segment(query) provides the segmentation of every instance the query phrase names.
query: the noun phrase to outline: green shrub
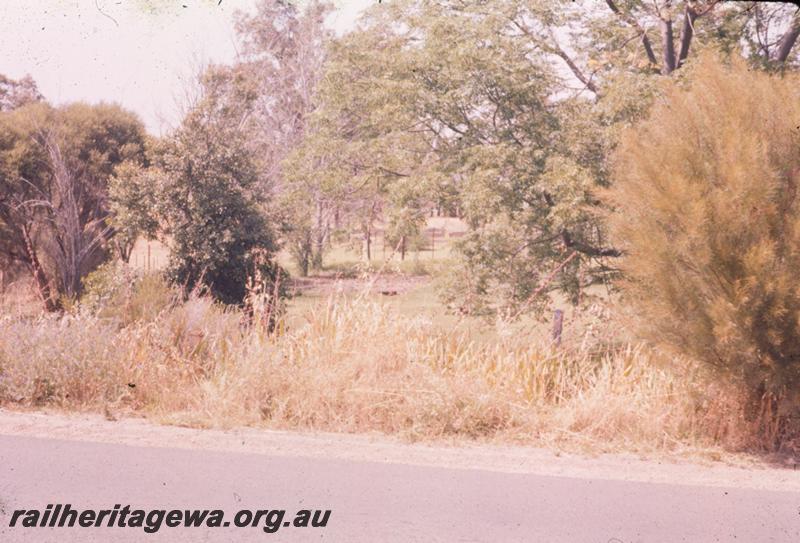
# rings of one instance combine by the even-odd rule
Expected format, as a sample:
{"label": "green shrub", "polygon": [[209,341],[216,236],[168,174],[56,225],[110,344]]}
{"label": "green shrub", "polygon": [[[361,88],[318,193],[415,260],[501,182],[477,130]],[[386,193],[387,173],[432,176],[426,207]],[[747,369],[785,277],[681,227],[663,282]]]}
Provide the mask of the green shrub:
{"label": "green shrub", "polygon": [[800,255],[800,79],[796,74],[772,75],[750,70],[742,60],[726,63],[707,55],[694,67],[686,81],[667,88],[648,120],[625,133],[616,157],[616,180],[609,198],[615,209],[611,219],[613,231],[626,253],[623,269],[629,279],[624,286],[645,334],[653,341],[703,362],[713,376],[743,389],[747,395],[744,415],[758,433],[759,443],[772,448],[789,441],[800,376]]}
{"label": "green shrub", "polygon": [[[118,228],[128,233],[143,233],[161,240],[169,248],[169,259],[165,274],[170,283],[183,289],[185,295],[192,291],[205,291],[224,304],[242,304],[247,294],[247,282],[256,264],[253,254],[274,254],[278,246],[273,230],[275,217],[268,213],[270,196],[263,186],[261,155],[242,124],[250,112],[246,104],[234,106],[224,101],[223,86],[233,83],[226,72],[210,69],[201,80],[200,97],[184,118],[180,127],[152,147],[151,166],[147,170],[122,168],[112,193]],[[152,202],[152,206],[142,205],[142,199]],[[120,179],[125,190],[119,189]]]}

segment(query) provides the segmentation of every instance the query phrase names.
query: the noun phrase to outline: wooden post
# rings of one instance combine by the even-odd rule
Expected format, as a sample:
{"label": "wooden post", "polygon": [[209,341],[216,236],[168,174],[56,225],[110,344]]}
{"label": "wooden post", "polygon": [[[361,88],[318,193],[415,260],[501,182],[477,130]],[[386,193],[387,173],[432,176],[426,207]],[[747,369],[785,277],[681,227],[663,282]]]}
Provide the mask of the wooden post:
{"label": "wooden post", "polygon": [[561,339],[563,323],[563,310],[557,309],[554,313],[554,317],[552,333],[552,338],[553,342],[557,345],[561,345]]}
{"label": "wooden post", "polygon": [[149,272],[151,269],[151,247],[149,242],[148,241],[147,248],[147,263],[146,270]]}
{"label": "wooden post", "polygon": [[435,257],[435,235],[436,231],[434,227],[431,231],[431,247],[432,259],[436,258]]}

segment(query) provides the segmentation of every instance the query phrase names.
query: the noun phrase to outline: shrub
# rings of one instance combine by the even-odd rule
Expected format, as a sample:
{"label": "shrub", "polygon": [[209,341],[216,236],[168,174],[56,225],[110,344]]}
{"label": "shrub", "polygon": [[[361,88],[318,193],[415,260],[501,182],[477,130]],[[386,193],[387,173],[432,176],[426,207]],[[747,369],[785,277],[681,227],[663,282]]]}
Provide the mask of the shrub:
{"label": "shrub", "polygon": [[119,261],[109,261],[83,279],[84,293],[80,301],[80,307],[101,318],[116,320],[122,327],[137,322],[151,322],[164,310],[174,305],[177,295],[160,273],[145,273],[135,269]]}
{"label": "shrub", "polygon": [[622,267],[628,278],[624,288],[649,339],[699,360],[717,378],[722,378],[745,390],[749,398],[745,411],[762,444],[772,448],[788,441],[795,392],[800,384],[800,283],[796,280],[800,262],[800,79],[796,74],[774,75],[752,71],[739,59],[726,62],[706,55],[693,67],[686,82],[669,86],[647,120],[624,134],[616,156],[616,183],[609,196],[615,210],[611,218],[612,230],[627,253]]}

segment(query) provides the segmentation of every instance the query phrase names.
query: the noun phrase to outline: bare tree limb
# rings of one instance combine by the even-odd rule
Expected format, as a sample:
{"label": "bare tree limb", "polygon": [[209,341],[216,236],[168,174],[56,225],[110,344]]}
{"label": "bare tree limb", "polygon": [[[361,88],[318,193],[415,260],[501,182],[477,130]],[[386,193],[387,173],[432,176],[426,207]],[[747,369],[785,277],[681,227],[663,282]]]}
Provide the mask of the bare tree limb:
{"label": "bare tree limb", "polygon": [[690,47],[694,34],[694,23],[698,16],[697,12],[692,7],[687,5],[684,11],[683,23],[680,41],[680,47],[677,62],[677,67],[681,67],[688,55]]}
{"label": "bare tree limb", "polygon": [[672,21],[669,17],[661,18],[662,50],[663,61],[662,70],[662,74],[667,75],[676,69],[676,63],[672,22]]}
{"label": "bare tree limb", "polygon": [[572,72],[574,76],[592,92],[598,95],[598,89],[594,82],[589,77],[588,79],[567,53],[554,41],[553,43],[552,52],[561,58],[565,62]]}
{"label": "bare tree limb", "polygon": [[37,255],[28,226],[24,224],[21,229],[25,245],[26,261],[36,284],[38,293],[43,304],[46,312],[54,312],[60,309],[59,304],[53,293],[50,285],[44,272]]}
{"label": "bare tree limb", "polygon": [[[593,93],[598,94],[598,89],[589,76],[588,78],[572,59],[560,45],[553,34],[552,30],[549,30],[549,37],[551,45],[542,47],[544,50],[561,58],[567,65],[575,77],[589,89]],[[531,30],[513,18],[509,18],[510,22],[519,30],[528,37],[532,37]]]}
{"label": "bare tree limb", "polygon": [[779,40],[777,53],[774,60],[780,63],[785,62],[788,57],[800,34],[800,10],[798,10],[793,17],[790,27]]}
{"label": "bare tree limb", "polygon": [[573,250],[567,257],[567,258],[558,264],[525,301],[510,319],[511,320],[516,320],[530,305],[549,285],[559,272],[563,268],[578,255],[578,250]]}
{"label": "bare tree limb", "polygon": [[53,196],[49,206],[55,227],[54,238],[56,248],[51,255],[61,276],[61,284],[67,296],[77,296],[80,290],[82,273],[88,261],[93,255],[107,240],[113,229],[105,224],[105,217],[101,216],[92,221],[84,222],[81,218],[76,194],[79,189],[79,182],[76,175],[69,167],[53,134],[48,132],[42,136],[43,143],[48,153],[53,174]]}

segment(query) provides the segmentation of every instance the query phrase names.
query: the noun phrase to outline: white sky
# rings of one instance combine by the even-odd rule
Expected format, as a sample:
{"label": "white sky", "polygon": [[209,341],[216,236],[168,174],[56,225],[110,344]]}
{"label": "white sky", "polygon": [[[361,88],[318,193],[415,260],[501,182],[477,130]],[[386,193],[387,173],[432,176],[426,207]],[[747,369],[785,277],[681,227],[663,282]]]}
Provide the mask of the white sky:
{"label": "white sky", "polygon": [[[180,99],[188,78],[195,76],[198,67],[211,62],[230,62],[237,55],[232,15],[238,10],[252,11],[257,0],[106,0],[0,0],[0,72],[16,80],[28,73],[36,80],[40,90],[51,103],[59,104],[72,101],[115,102],[139,114],[151,132],[158,134],[178,123]],[[350,27],[362,9],[374,0],[339,0],[330,24],[339,32]]]}

